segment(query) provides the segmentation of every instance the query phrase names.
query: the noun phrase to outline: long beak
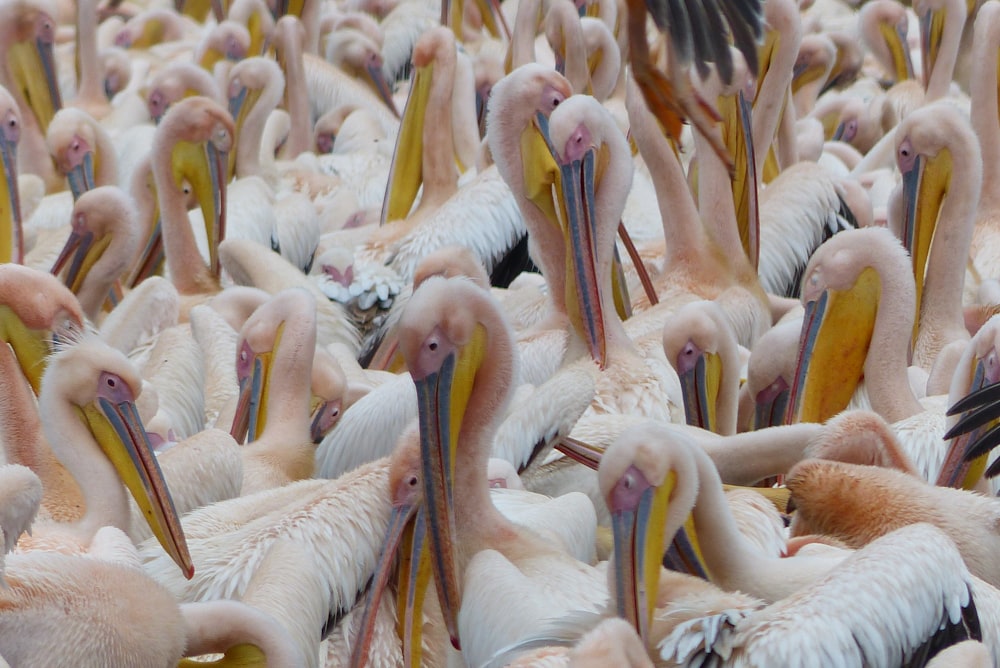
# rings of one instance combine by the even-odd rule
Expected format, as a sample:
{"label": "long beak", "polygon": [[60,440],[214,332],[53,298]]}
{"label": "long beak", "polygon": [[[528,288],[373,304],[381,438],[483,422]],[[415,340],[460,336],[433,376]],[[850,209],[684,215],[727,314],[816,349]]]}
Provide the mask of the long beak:
{"label": "long beak", "polygon": [[93,435],[116,469],[128,488],[157,539],[189,580],[193,576],[194,568],[176,510],[135,405],[131,400],[113,401],[102,396],[95,403],[80,409]]}
{"label": "long beak", "polygon": [[365,73],[370,84],[383,102],[397,118],[401,118],[395,103],[388,81],[383,70],[382,66],[371,63],[365,67]]}
{"label": "long beak", "polygon": [[946,13],[944,8],[925,12],[920,18],[923,68],[923,83],[926,88],[938,56],[942,39]]}
{"label": "long beak", "polygon": [[342,403],[341,399],[329,400],[321,400],[314,397],[316,403],[311,413],[310,431],[313,443],[319,444],[338,422],[341,415]]}
{"label": "long beak", "polygon": [[896,82],[914,78],[914,73],[910,51],[907,45],[908,33],[906,20],[904,19],[894,26],[887,23],[881,23],[879,29],[890,51],[892,58]]}
{"label": "long beak", "polygon": [[[249,88],[242,85],[235,94],[228,99],[228,110],[234,121],[234,144],[238,141],[247,117],[255,106],[262,92],[263,88]],[[229,151],[228,162],[228,175],[231,179],[235,173],[235,166],[236,150]]]}
{"label": "long beak", "polygon": [[788,409],[788,402],[790,394],[790,388],[788,383],[784,378],[779,376],[773,383],[759,392],[755,398],[754,429],[756,430],[784,424],[785,419]]}
{"label": "long beak", "polygon": [[439,370],[415,381],[418,399],[424,501],[430,538],[431,559],[441,610],[454,647],[459,648],[457,617],[461,599],[455,560],[453,501],[453,472],[459,437],[467,403],[472,391],[476,372],[482,361],[486,347],[486,329],[479,324],[469,343],[446,356]]}
{"label": "long beak", "polygon": [[606,363],[606,339],[603,308],[597,264],[595,204],[595,190],[597,154],[596,150],[588,150],[582,158],[561,166],[561,198],[565,215],[563,222],[563,232],[566,244],[566,305],[570,320],[587,345],[593,359],[603,369]]}
{"label": "long beak", "polygon": [[63,282],[74,294],[78,293],[89,272],[107,249],[112,239],[111,234],[106,234],[97,239],[90,229],[82,232],[74,229],[53,266],[52,271],[53,275],[59,276],[69,262],[69,266],[63,277]]}
{"label": "long beak", "polygon": [[400,124],[395,150],[383,204],[381,225],[389,221],[404,219],[408,215],[423,181],[422,165],[423,157],[423,132],[433,73],[433,63],[417,68]]}
{"label": "long beak", "polygon": [[677,361],[678,371],[684,402],[686,420],[687,424],[716,432],[718,427],[716,414],[718,397],[722,373],[722,364],[720,356],[716,353],[707,353],[699,351],[692,364],[687,362],[687,358],[683,356]]}
{"label": "long beak", "polygon": [[154,275],[162,275],[165,261],[165,253],[163,247],[161,224],[158,212],[153,213],[158,217],[132,274],[127,283],[128,287],[133,288],[147,278]]}
{"label": "long beak", "polygon": [[36,396],[39,394],[41,380],[47,365],[47,358],[50,352],[48,341],[50,333],[46,330],[29,329],[10,307],[5,305],[0,305],[0,340],[11,346],[21,368]]}
{"label": "long beak", "polygon": [[740,238],[746,254],[753,267],[757,268],[759,257],[759,238],[758,177],[755,164],[755,153],[752,135],[752,105],[748,97],[739,90],[736,94],[729,96],[720,96],[717,102],[717,107],[723,118],[723,140],[736,165],[736,169],[732,182],[732,193]]}
{"label": "long beak", "polygon": [[[249,374],[240,380],[240,391],[230,435],[239,443],[255,441],[261,436],[266,425],[270,375],[273,364],[273,351],[253,354]],[[281,322],[275,344],[276,349],[284,323]]]}
{"label": "long beak", "polygon": [[428,525],[425,511],[421,508],[416,514],[413,522],[409,524],[402,540],[398,570],[397,609],[397,633],[401,640],[403,649],[403,665],[409,668],[421,667],[422,650],[423,605],[432,574],[431,563],[431,552],[427,536]]}
{"label": "long beak", "polygon": [[795,375],[789,399],[786,422],[824,422],[847,406],[863,374],[875,320],[881,288],[879,276],[874,268],[863,269],[853,287],[842,291],[828,289],[816,300],[806,304]]}
{"label": "long beak", "polygon": [[[407,532],[412,531],[413,521],[419,506],[415,504],[401,504],[393,506],[379,559],[372,577],[365,600],[361,622],[354,644],[349,664],[351,668],[362,668],[368,665],[368,656],[375,629],[375,623],[381,600],[396,561],[396,556]],[[402,620],[402,613],[398,611],[398,616]]]}
{"label": "long beak", "polygon": [[[949,429],[943,438],[951,441],[936,485],[971,490],[985,471],[988,455],[992,448],[990,434],[1000,422],[1000,418],[994,414],[998,411],[988,402],[984,407],[979,407],[967,413]],[[978,360],[971,373],[972,377],[969,388],[970,395],[983,388],[995,385],[1000,378],[996,361],[997,352],[991,349],[987,356]],[[993,364],[985,363],[992,357]],[[982,447],[988,443],[990,447]]]}
{"label": "long beak", "polygon": [[935,157],[917,155],[912,168],[903,174],[903,196],[904,208],[902,240],[911,257],[916,288],[916,313],[913,332],[914,342],[918,330],[927,263],[931,245],[936,229],[941,207],[949,188],[952,170],[952,159],[950,151],[942,148]]}
{"label": "long beak", "polygon": [[671,472],[660,487],[653,487],[636,467],[628,469],[629,480],[638,483],[629,489],[620,480],[613,490],[609,504],[612,508],[611,519],[614,538],[614,573],[617,614],[631,623],[648,646],[650,640],[649,632],[658,591],[661,563],[665,548],[666,519],[670,496],[676,483],[676,473]]}
{"label": "long beak", "polygon": [[556,442],[553,447],[570,459],[594,471],[598,470],[601,461],[604,453],[604,449],[584,442],[568,436],[562,436]]}
{"label": "long beak", "polygon": [[174,177],[179,184],[186,177],[193,188],[202,212],[205,223],[210,256],[209,266],[213,275],[218,278],[220,274],[218,247],[225,235],[226,217],[227,151],[218,150],[211,141],[196,143],[178,141],[173,150]]}
{"label": "long beak", "polygon": [[37,120],[43,134],[47,132],[48,126],[55,114],[61,107],[61,100],[55,66],[52,41],[36,38],[36,40],[16,42],[8,48],[8,61],[14,81]]}
{"label": "long beak", "polygon": [[670,570],[695,576],[707,581],[711,579],[702,554],[695,530],[693,516],[689,515],[683,527],[677,531],[667,551],[663,556],[662,565]]}
{"label": "long beak", "polygon": [[82,161],[65,174],[75,201],[85,192],[96,187],[94,172],[95,172],[94,155],[92,151],[88,151],[84,156]]}
{"label": "long beak", "polygon": [[0,134],[0,167],[3,171],[5,188],[0,189],[0,263],[14,262],[22,265],[24,256],[22,222],[17,181],[17,141],[4,138]]}

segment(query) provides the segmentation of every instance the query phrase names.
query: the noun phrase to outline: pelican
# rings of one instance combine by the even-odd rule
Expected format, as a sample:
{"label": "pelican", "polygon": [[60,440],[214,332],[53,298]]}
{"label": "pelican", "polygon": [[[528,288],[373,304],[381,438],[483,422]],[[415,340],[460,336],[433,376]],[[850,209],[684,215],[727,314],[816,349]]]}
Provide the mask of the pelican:
{"label": "pelican", "polygon": [[[598,610],[607,597],[601,578],[595,570],[548,545],[536,536],[513,525],[498,512],[490,499],[486,468],[494,424],[508,400],[512,374],[513,340],[496,304],[485,292],[465,280],[433,277],[424,282],[410,300],[400,321],[400,346],[417,389],[420,411],[424,501],[427,513],[432,561],[439,601],[453,645],[460,645],[466,662],[479,666],[498,650],[525,636],[543,619],[570,610]],[[506,577],[502,604],[497,604],[497,590],[482,585]],[[452,507],[451,498],[463,500]]]}
{"label": "pelican", "polygon": [[172,61],[157,71],[151,76],[147,85],[145,97],[150,118],[158,123],[172,104],[186,97],[197,95],[207,97],[221,104],[224,100],[219,90],[219,85],[208,72],[192,63],[180,61]]}
{"label": "pelican", "polygon": [[[234,127],[229,113],[207,98],[184,99],[173,105],[158,127],[153,150],[152,169],[161,210],[163,241],[170,278],[181,295],[188,297],[219,290],[219,273],[218,244],[224,239],[226,210],[225,167],[226,153],[233,149]],[[188,178],[201,206],[209,248],[208,267],[202,262],[185,208],[180,182],[180,178]]]}
{"label": "pelican", "polygon": [[0,56],[0,84],[10,92],[22,113],[21,124],[23,135],[18,156],[20,173],[38,174],[45,182],[47,189],[56,190],[63,188],[45,149],[45,134],[53,116],[61,106],[61,98],[57,84],[53,48],[56,26],[52,17],[40,5],[29,0],[9,0],[0,5],[0,43],[4,44],[3,52]]}
{"label": "pelican", "polygon": [[[846,407],[862,375],[872,409],[893,424],[897,437],[924,479],[935,479],[944,457],[944,415],[933,401],[928,401],[929,410],[914,394],[907,378],[907,357],[914,319],[915,290],[910,262],[898,241],[886,229],[871,228],[840,233],[821,246],[813,256],[803,277],[802,303],[807,307],[800,338],[797,368],[789,400],[788,419],[792,421],[823,421]],[[837,328],[840,334],[834,336],[831,328]]]}
{"label": "pelican", "polygon": [[59,173],[66,177],[75,201],[85,191],[101,185],[119,185],[116,152],[108,133],[88,112],[69,106],[56,113],[49,125],[46,138],[48,149]]}
{"label": "pelican", "polygon": [[[842,652],[864,655],[868,661],[888,663],[897,655],[916,651],[949,618],[966,637],[980,638],[978,618],[971,603],[973,584],[956,551],[931,526],[905,531],[894,540],[886,540],[842,562],[797,556],[781,560],[787,564],[785,577],[801,584],[784,599],[766,608],[761,601],[731,602],[729,611],[717,610],[720,636],[705,637],[705,643],[693,641],[699,625],[712,623],[704,612],[692,614],[691,605],[704,610],[711,597],[683,597],[690,586],[678,582],[676,575],[662,582],[660,562],[665,547],[681,524],[701,488],[691,481],[711,479],[711,466],[698,450],[659,426],[650,423],[624,433],[608,451],[599,471],[602,488],[613,514],[616,553],[613,574],[617,613],[633,624],[648,647],[659,649],[664,660],[689,661],[712,655],[717,642],[720,656],[730,651],[751,661],[782,662],[783,643],[800,644],[810,657],[828,642]],[[920,575],[930,566],[922,560],[955,564],[962,575],[945,587],[954,588],[963,618],[960,622],[951,611],[943,610],[937,582],[921,590],[921,602],[908,601],[878,622],[884,629],[878,637],[895,637],[902,647],[889,649],[856,633],[832,638],[823,630],[829,625],[868,625],[874,623],[870,618],[856,623],[851,613],[858,600],[853,598],[849,608],[833,613],[825,601],[840,600],[842,590],[883,585],[883,578],[907,578],[907,582],[925,582]],[[795,620],[795,610],[815,607],[832,616],[814,631],[799,629],[765,641],[786,615]],[[738,548],[739,561],[725,559],[726,569],[712,569],[712,579],[724,580],[725,571],[754,570],[760,583],[766,580],[760,556],[749,560],[746,548]],[[927,545],[928,553],[912,549],[907,554],[919,554],[900,571],[895,571],[892,549],[935,536],[937,541]],[[923,626],[914,636],[899,640],[900,627],[909,631],[917,618]],[[695,509],[696,526],[705,519],[701,497]],[[702,553],[714,552],[717,548],[702,541]],[[877,565],[886,571],[874,577],[869,569]]]}
{"label": "pelican", "polygon": [[43,531],[36,530],[30,541],[30,550],[72,551],[87,550],[99,528],[109,526],[124,530],[128,527],[127,497],[119,482],[125,482],[165,551],[188,578],[194,570],[172,501],[135,408],[135,398],[139,395],[140,380],[124,356],[92,336],[82,335],[80,340],[67,345],[53,356],[46,370],[39,399],[39,411],[47,418],[43,426],[54,452],[77,482],[83,495],[86,511],[76,523],[47,524]]}
{"label": "pelican", "polygon": [[119,298],[109,292],[117,285],[120,292],[120,281],[129,269],[139,250],[139,240],[134,203],[116,186],[102,186],[83,193],[74,205],[72,220],[73,230],[53,268],[53,273],[61,276],[66,285],[76,294],[85,313],[91,321],[97,322],[107,300]]}
{"label": "pelican", "polygon": [[913,363],[929,371],[944,346],[953,341],[968,341],[962,307],[963,284],[966,273],[964,259],[968,257],[981,184],[982,164],[975,135],[963,114],[945,102],[924,106],[901,121],[895,131],[897,160],[903,179],[903,241],[911,256],[916,288],[916,314]]}
{"label": "pelican", "polygon": [[310,385],[315,347],[315,299],[302,289],[289,289],[279,293],[255,311],[242,328],[237,346],[236,371],[241,390],[231,432],[238,441],[247,436],[247,443],[244,447],[244,481],[241,494],[248,494],[312,476],[315,448],[310,431]]}

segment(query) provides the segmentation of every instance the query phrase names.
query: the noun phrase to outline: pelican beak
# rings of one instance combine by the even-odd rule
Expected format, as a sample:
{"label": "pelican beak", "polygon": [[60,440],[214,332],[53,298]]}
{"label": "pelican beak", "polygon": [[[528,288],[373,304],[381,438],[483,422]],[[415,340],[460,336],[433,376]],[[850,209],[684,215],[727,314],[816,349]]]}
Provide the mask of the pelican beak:
{"label": "pelican beak", "polygon": [[128,287],[133,288],[147,278],[154,275],[162,275],[163,266],[165,261],[165,254],[163,248],[161,225],[158,213],[154,213],[157,218],[133,274],[128,281]]}
{"label": "pelican beak", "polygon": [[82,194],[96,187],[95,174],[95,161],[93,151],[87,151],[80,162],[72,167],[66,174],[66,177],[73,195],[74,201],[78,199]]}
{"label": "pelican beak", "polygon": [[87,229],[82,225],[75,224],[66,243],[52,268],[52,274],[58,276],[67,268],[63,277],[63,282],[74,295],[78,293],[89,272],[107,249],[112,239],[111,234],[105,234],[98,238],[93,231]]}
{"label": "pelican beak", "polygon": [[0,263],[15,262],[19,264],[23,263],[23,241],[22,222],[17,181],[17,149],[18,135],[8,137],[0,130],[0,167],[3,171],[5,188],[0,189]]}
{"label": "pelican beak", "polygon": [[[43,29],[44,36],[37,36],[32,40],[25,40],[15,43],[8,47],[7,59],[14,83],[27,103],[38,122],[43,135],[47,132],[48,126],[55,114],[61,107],[61,100],[56,73],[53,50],[53,40],[48,31]],[[46,16],[40,20],[47,21],[54,29],[55,23]]]}
{"label": "pelican beak", "polygon": [[132,391],[120,377],[104,371],[99,381],[98,397],[95,402],[78,409],[86,424],[128,488],[157,539],[189,580],[193,575],[194,569],[182,529],[167,486],[134,403]]}
{"label": "pelican beak", "polygon": [[824,74],[825,68],[815,64],[797,63],[793,66],[792,88],[792,92],[795,93],[804,86],[815,81]]}
{"label": "pelican beak", "polygon": [[389,221],[404,219],[408,215],[423,181],[422,163],[423,151],[423,132],[433,73],[433,62],[416,69],[408,98],[404,108],[383,205],[381,225]]}
{"label": "pelican beak", "polygon": [[[912,163],[900,164],[903,180],[903,198],[904,206],[902,240],[912,259],[916,291],[916,318],[914,323],[913,340],[915,340],[922,306],[922,297],[928,258],[943,201],[949,189],[952,170],[952,158],[949,149],[943,148],[936,156],[911,155]],[[904,139],[901,148],[909,142]]]}
{"label": "pelican beak", "polygon": [[[415,523],[414,519],[418,515],[419,503],[411,502],[401,502],[397,500],[393,504],[386,533],[378,561],[365,599],[363,615],[352,651],[349,667],[354,668],[362,668],[368,665],[368,656],[375,629],[375,623],[381,601],[396,561],[397,552],[406,555],[412,543]],[[422,605],[406,610],[407,615],[422,614]],[[425,585],[429,579],[429,569],[424,568],[423,577]],[[400,622],[404,621],[403,607],[397,608]],[[398,590],[401,596],[404,589],[401,581]],[[414,625],[419,629],[421,624]]]}
{"label": "pelican beak", "polygon": [[[230,92],[228,103],[228,110],[234,121],[235,134],[234,141],[238,141],[247,117],[255,106],[262,92],[262,88],[250,88],[237,84]],[[235,173],[236,150],[228,152],[228,175],[231,179]]]}
{"label": "pelican beak", "polygon": [[758,176],[756,171],[754,146],[752,136],[752,105],[749,97],[742,90],[731,96],[718,96],[717,107],[723,118],[723,140],[737,167],[732,182],[732,192],[740,237],[745,252],[754,268],[758,265],[759,249]]}
{"label": "pelican beak", "polygon": [[[454,648],[459,648],[457,617],[461,600],[452,537],[455,533],[453,511],[453,471],[458,442],[467,403],[472,391],[476,374],[483,360],[486,348],[486,329],[478,324],[468,343],[460,348],[447,352],[437,370],[414,379],[418,398],[422,471],[424,490],[424,501],[430,538],[431,564],[434,573],[441,610]],[[448,340],[442,335],[442,341]]]}
{"label": "pelican beak", "polygon": [[[632,316],[632,306],[623,264],[616,244],[614,250],[612,264],[612,293],[614,302],[615,310],[622,321],[626,320]],[[624,226],[620,225],[620,230],[624,230]]]}
{"label": "pelican beak", "polygon": [[597,250],[595,203],[595,187],[608,161],[607,148],[589,148],[581,157],[561,166],[561,210],[565,215],[560,219],[566,247],[566,303],[568,315],[578,333],[585,341],[593,359],[603,369],[606,364],[606,338],[596,254]]}
{"label": "pelican beak", "polygon": [[[174,0],[175,10],[180,14],[188,16],[199,22],[204,22],[208,16],[209,12],[214,10],[215,3],[211,0]],[[216,18],[220,21],[224,18],[225,14],[220,15],[216,14]]]}
{"label": "pelican beak", "polygon": [[[977,443],[1000,423],[1000,419],[987,415],[985,419],[978,419],[982,414],[977,410],[963,417],[944,435],[944,439],[951,441],[936,485],[972,490],[985,471],[990,449],[977,453]],[[978,359],[970,374],[969,394],[1000,381],[1000,366],[996,349],[991,347],[987,355]],[[978,424],[967,432],[964,428],[973,418]]]}
{"label": "pelican beak", "polygon": [[559,438],[553,447],[567,457],[588,468],[597,471],[604,453],[603,449],[568,436],[564,436]]}
{"label": "pelican beak", "polygon": [[366,65],[364,74],[367,78],[369,83],[395,117],[400,118],[399,112],[395,104],[389,84],[383,70],[381,62],[373,62]]}
{"label": "pelican beak", "polygon": [[46,359],[50,352],[49,342],[50,330],[30,329],[9,306],[0,305],[0,341],[10,345],[24,374],[37,397],[39,393],[41,380],[47,365]]}
{"label": "pelican beak", "polygon": [[924,87],[926,88],[938,56],[943,34],[946,14],[945,10],[942,8],[925,12],[920,18]]}
{"label": "pelican beak", "polygon": [[239,443],[255,441],[263,434],[266,421],[270,379],[274,353],[278,347],[285,322],[278,325],[274,346],[270,352],[255,353],[245,340],[242,345],[237,363],[237,369],[239,380],[239,392],[237,404],[230,435]]}
{"label": "pelican beak", "polygon": [[263,21],[259,11],[254,11],[248,16],[246,27],[250,36],[250,44],[248,50],[248,56],[266,55],[267,43],[267,36],[264,32]]}
{"label": "pelican beak", "polygon": [[755,398],[754,430],[784,424],[790,392],[790,388],[786,380],[779,376],[772,384],[758,392]]}
{"label": "pelican beak", "polygon": [[201,209],[205,223],[210,255],[210,270],[217,279],[220,274],[220,266],[218,254],[218,246],[225,237],[226,211],[227,155],[231,147],[231,139],[223,146],[217,146],[214,141],[198,142],[178,141],[173,150],[173,166],[174,178],[179,187],[185,178],[191,185]]}
{"label": "pelican beak", "polygon": [[612,490],[608,500],[614,539],[614,574],[617,615],[632,623],[647,646],[650,640],[649,633],[658,592],[661,563],[666,546],[665,525],[670,498],[676,483],[676,473],[671,471],[661,485],[653,486],[637,467],[631,466],[625,473]]}
{"label": "pelican beak", "polygon": [[719,390],[721,384],[722,364],[720,356],[716,353],[705,353],[689,342],[684,349],[693,348],[697,354],[689,356],[680,354],[676,363],[684,400],[686,420],[687,424],[716,432],[718,427],[716,413]]}
{"label": "pelican beak", "polygon": [[[483,26],[494,39],[504,39],[509,42],[511,37],[510,31],[500,7],[499,0],[474,0],[480,14]],[[452,19],[451,26],[458,40],[462,39],[460,32],[464,17],[464,0],[458,0],[451,5]]]}
{"label": "pelican beak", "polygon": [[890,51],[895,72],[895,78],[896,82],[914,78],[914,73],[910,51],[907,45],[908,33],[907,19],[903,18],[896,26],[884,22],[879,25],[879,29]]}
{"label": "pelican beak", "polygon": [[400,559],[398,568],[397,609],[398,622],[397,633],[402,641],[404,666],[408,668],[420,668],[422,655],[422,614],[425,595],[431,579],[431,555],[429,543],[426,539],[428,526],[425,512],[421,509],[407,528],[401,546]]}
{"label": "pelican beak", "polygon": [[319,444],[323,439],[333,428],[339,420],[341,414],[342,402],[340,398],[332,400],[323,400],[314,396],[314,404],[311,416],[310,431],[313,443]]}
{"label": "pelican beak", "polygon": [[847,406],[862,376],[874,326],[881,287],[876,269],[869,267],[862,271],[854,285],[846,290],[827,289],[816,299],[806,304],[798,354],[797,368],[788,403],[787,423],[802,422],[824,422]]}

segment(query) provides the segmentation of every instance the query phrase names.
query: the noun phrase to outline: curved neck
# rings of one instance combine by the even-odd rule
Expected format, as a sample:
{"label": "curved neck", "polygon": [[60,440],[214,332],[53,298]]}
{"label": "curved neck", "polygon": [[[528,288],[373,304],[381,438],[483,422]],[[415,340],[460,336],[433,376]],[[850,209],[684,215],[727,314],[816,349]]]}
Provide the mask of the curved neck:
{"label": "curved neck", "polygon": [[680,162],[646,106],[634,84],[628,83],[627,100],[632,137],[639,149],[654,186],[659,206],[666,246],[668,268],[687,249],[703,247],[707,240],[705,229],[685,178]]}
{"label": "curved neck", "polygon": [[101,77],[101,66],[98,53],[97,42],[97,2],[93,0],[78,0],[77,7],[77,22],[76,45],[80,79],[77,88],[77,102],[83,100],[89,102],[105,102],[105,97]]}
{"label": "curved neck", "polygon": [[236,175],[240,178],[251,176],[263,176],[260,157],[262,145],[261,141],[268,117],[275,108],[281,97],[284,82],[279,79],[269,79],[258,99],[246,116],[238,135],[236,150]]}
{"label": "curved neck", "polygon": [[291,159],[311,149],[312,123],[306,84],[302,48],[296,39],[284,39],[281,44],[284,55],[282,59],[285,77],[285,95],[283,104],[290,117],[291,123],[287,139],[280,153],[282,158]]}
{"label": "curved neck", "polygon": [[241,644],[251,644],[262,650],[266,657],[268,665],[283,666],[307,665],[306,659],[287,632],[274,618],[252,606],[236,601],[213,601],[181,604],[180,609],[184,622],[187,640],[184,654],[191,656],[223,652]]}
{"label": "curved neck", "polygon": [[[186,197],[177,184],[172,173],[172,154],[176,141],[169,138],[164,141],[155,141],[151,156],[153,175],[160,209],[161,231],[166,262],[171,281],[180,294],[189,295],[218,290],[218,283],[200,254],[185,204]],[[158,134],[170,130],[161,125]]]}
{"label": "curved neck", "polygon": [[[1000,132],[998,102],[1000,94],[998,83],[998,48],[1000,44],[1000,29],[994,28],[996,22],[985,20],[987,15],[981,13],[977,21],[971,63],[972,71],[970,80],[980,82],[970,90],[971,101],[970,114],[971,122],[979,140],[983,164],[981,198],[985,202],[996,202],[1000,196]],[[991,19],[995,12],[990,12]]]}
{"label": "curved neck", "polygon": [[794,65],[802,38],[802,29],[798,10],[793,3],[775,3],[774,9],[769,12],[768,20],[779,22],[777,51],[771,59],[769,66],[755,96],[751,123],[757,174],[763,174],[763,167],[769,148],[774,140],[780,118],[793,110],[792,105],[786,105],[793,73]]}
{"label": "curved neck", "polygon": [[893,423],[923,411],[922,407],[910,388],[908,377],[910,334],[912,330],[914,305],[913,298],[905,299],[898,287],[900,280],[910,280],[913,271],[905,264],[884,262],[884,257],[877,257],[873,265],[881,279],[881,293],[868,353],[864,366],[864,380],[873,410],[878,413],[889,422]]}
{"label": "curved neck", "polygon": [[966,20],[965,0],[947,0],[944,11],[946,12],[945,23],[938,51],[938,55],[928,79],[925,91],[925,103],[941,98],[948,94],[953,76],[961,41],[961,37]]}
{"label": "curved neck", "polygon": [[481,142],[475,106],[469,102],[475,99],[475,78],[471,59],[465,53],[458,53],[456,74],[454,82],[454,93],[452,97],[452,110],[453,138],[456,155],[461,162],[463,171],[474,167]]}
{"label": "curved neck", "polygon": [[430,88],[427,100],[427,111],[435,114],[435,120],[424,124],[422,130],[423,151],[422,156],[423,189],[420,201],[413,213],[436,209],[457,192],[458,173],[455,163],[455,150],[452,109],[456,66],[456,56],[454,51],[443,50],[434,61]]}
{"label": "curved neck", "polygon": [[45,386],[39,400],[39,412],[47,416],[43,426],[48,441],[52,446],[55,454],[76,481],[82,493],[86,509],[82,518],[71,526],[72,531],[80,534],[80,539],[88,543],[100,527],[113,526],[127,533],[130,523],[130,514],[127,494],[121,479],[72,404],[62,397],[44,392]]}
{"label": "curved neck", "polygon": [[541,4],[540,0],[521,0],[518,5],[518,9],[515,18],[515,23],[509,47],[510,57],[510,72],[525,64],[535,62],[535,49],[534,44],[540,20]]}

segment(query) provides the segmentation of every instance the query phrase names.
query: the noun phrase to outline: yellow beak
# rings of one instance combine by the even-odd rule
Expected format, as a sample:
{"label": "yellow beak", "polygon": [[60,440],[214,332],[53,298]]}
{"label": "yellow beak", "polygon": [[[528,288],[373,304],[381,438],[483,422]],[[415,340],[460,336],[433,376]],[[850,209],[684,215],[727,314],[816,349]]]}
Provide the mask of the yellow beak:
{"label": "yellow beak", "polygon": [[99,382],[98,398],[95,402],[79,409],[82,418],[128,488],[157,539],[189,580],[193,576],[194,568],[172,499],[134,403],[132,392],[121,378],[105,371]]}
{"label": "yellow beak", "polygon": [[879,29],[889,49],[893,62],[895,78],[897,82],[913,78],[914,74],[910,51],[907,45],[908,34],[907,23],[904,19],[894,26],[884,22],[879,25]]}
{"label": "yellow beak", "polygon": [[285,322],[281,322],[278,326],[272,351],[255,353],[246,341],[242,343],[237,362],[237,373],[240,389],[237,406],[230,435],[239,443],[256,441],[263,434],[266,424],[270,378],[273,364],[274,352],[279,345]]}
{"label": "yellow beak", "polygon": [[227,150],[221,150],[211,141],[193,143],[179,140],[174,146],[172,163],[175,182],[180,190],[185,179],[191,184],[202,212],[205,223],[210,255],[210,270],[217,279],[220,274],[220,267],[218,255],[218,246],[225,237],[226,216]]}
{"label": "yellow beak", "polygon": [[922,297],[929,254],[942,204],[949,190],[952,171],[952,158],[949,149],[941,149],[936,156],[913,155],[911,147],[910,158],[904,162],[901,157],[899,166],[903,177],[903,197],[904,207],[902,240],[911,256],[916,287],[916,316],[914,321],[913,338],[915,342],[920,320],[919,316],[922,306]]}
{"label": "yellow beak", "polygon": [[396,147],[388,182],[382,212],[382,223],[406,218],[412,207],[423,180],[423,131],[433,75],[433,62],[416,70],[400,124]]}
{"label": "yellow beak", "polygon": [[852,287],[843,291],[828,289],[816,300],[807,303],[800,340],[796,373],[790,394],[786,422],[823,422],[846,408],[863,374],[873,331],[881,289],[880,279],[875,269],[870,267],[863,270]]}
{"label": "yellow beak", "polygon": [[[682,389],[687,424],[705,429],[717,433],[717,405],[722,373],[722,362],[718,353],[705,353],[689,342],[682,351],[677,361],[676,366]],[[694,347],[696,353],[689,356],[683,354],[690,347]]]}
{"label": "yellow beak", "polygon": [[36,29],[34,38],[17,42],[7,47],[7,59],[14,82],[33,113],[43,134],[47,132],[48,126],[55,114],[61,107],[61,100],[56,73],[53,50],[54,22],[48,16],[40,15],[37,20],[48,23],[53,29],[49,30],[42,28]]}

